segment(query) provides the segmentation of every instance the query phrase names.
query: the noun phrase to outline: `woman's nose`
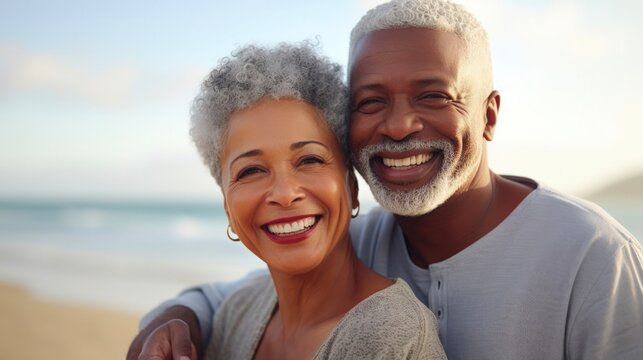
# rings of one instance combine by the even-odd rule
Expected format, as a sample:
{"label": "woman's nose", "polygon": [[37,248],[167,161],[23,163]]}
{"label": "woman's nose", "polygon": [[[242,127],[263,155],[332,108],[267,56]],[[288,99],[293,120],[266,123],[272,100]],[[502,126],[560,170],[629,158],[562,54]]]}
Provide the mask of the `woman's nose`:
{"label": "woman's nose", "polygon": [[297,201],[304,198],[305,194],[295,176],[291,174],[276,174],[272,183],[272,187],[269,192],[266,200],[268,203],[277,204],[283,207],[288,207]]}

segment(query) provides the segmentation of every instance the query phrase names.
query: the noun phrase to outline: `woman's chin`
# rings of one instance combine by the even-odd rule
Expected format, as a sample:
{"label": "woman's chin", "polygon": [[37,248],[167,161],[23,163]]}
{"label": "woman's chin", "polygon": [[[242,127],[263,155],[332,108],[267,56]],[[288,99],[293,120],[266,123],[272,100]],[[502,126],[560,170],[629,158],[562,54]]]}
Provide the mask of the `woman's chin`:
{"label": "woman's chin", "polygon": [[313,271],[320,265],[321,261],[310,257],[302,256],[296,256],[293,258],[282,258],[277,261],[266,261],[267,265],[272,272],[278,272],[282,274],[287,275],[297,276],[304,275]]}

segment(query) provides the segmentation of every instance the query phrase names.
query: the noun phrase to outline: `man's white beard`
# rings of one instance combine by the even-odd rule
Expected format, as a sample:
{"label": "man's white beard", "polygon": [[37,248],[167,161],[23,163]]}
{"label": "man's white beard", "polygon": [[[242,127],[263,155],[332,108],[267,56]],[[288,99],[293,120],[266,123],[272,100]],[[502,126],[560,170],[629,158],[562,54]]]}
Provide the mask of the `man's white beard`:
{"label": "man's white beard", "polygon": [[[412,140],[400,142],[387,141],[383,143],[367,146],[360,150],[355,160],[355,166],[368,184],[375,198],[382,207],[395,214],[405,216],[418,216],[428,213],[442,204],[467,182],[475,172],[481,156],[479,149],[474,150],[474,155],[469,152],[463,154],[459,167],[455,159],[455,153],[453,144],[445,139],[428,141]],[[433,151],[438,151],[442,153],[442,165],[437,175],[426,184],[418,188],[400,191],[387,188],[377,177],[372,169],[370,160],[376,154],[383,151],[392,152],[409,151],[419,149]]]}

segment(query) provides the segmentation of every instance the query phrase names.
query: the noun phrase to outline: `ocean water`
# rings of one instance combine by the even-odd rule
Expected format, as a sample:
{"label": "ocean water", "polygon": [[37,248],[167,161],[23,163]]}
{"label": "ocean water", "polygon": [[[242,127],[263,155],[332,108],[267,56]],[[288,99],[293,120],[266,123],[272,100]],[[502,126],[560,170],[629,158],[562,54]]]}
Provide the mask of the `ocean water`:
{"label": "ocean water", "polygon": [[140,312],[176,294],[187,286],[209,281],[236,279],[250,270],[265,266],[240,243],[230,241],[226,236],[227,221],[221,205],[216,203],[122,202],[74,202],[0,201],[0,279],[19,283],[41,296],[65,301],[96,304],[129,311]]}
{"label": "ocean water", "polygon": [[[9,201],[0,201],[0,279],[21,284],[40,296],[70,302],[98,305],[140,313],[173,296],[188,286],[211,281],[236,279],[251,270],[265,266],[240,243],[230,241],[225,234],[227,223],[221,204],[215,203],[129,202]],[[643,202],[614,200],[601,202],[602,206],[639,240],[643,239]]]}

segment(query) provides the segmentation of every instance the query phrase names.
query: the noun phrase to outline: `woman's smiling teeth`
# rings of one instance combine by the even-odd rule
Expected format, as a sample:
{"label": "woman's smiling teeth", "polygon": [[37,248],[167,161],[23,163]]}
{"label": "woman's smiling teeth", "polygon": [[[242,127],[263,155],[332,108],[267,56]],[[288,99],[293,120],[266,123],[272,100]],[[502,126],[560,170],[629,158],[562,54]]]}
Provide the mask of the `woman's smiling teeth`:
{"label": "woman's smiling teeth", "polygon": [[289,223],[275,224],[271,224],[266,226],[269,232],[273,234],[282,235],[288,235],[300,232],[306,230],[314,225],[316,221],[315,217],[312,216]]}
{"label": "woman's smiling teeth", "polygon": [[427,162],[431,159],[432,153],[427,154],[420,154],[401,159],[383,158],[382,159],[385,166],[393,168],[402,167],[406,167],[419,165]]}

